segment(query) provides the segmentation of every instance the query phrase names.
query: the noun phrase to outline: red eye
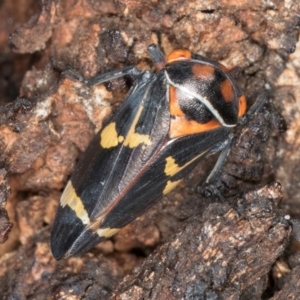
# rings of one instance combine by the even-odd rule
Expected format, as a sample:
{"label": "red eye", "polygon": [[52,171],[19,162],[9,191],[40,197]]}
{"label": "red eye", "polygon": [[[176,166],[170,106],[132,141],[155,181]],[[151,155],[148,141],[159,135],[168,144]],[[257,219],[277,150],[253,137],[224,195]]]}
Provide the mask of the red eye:
{"label": "red eye", "polygon": [[179,50],[175,50],[170,53],[167,58],[167,63],[168,63],[179,60],[186,60],[190,59],[192,55],[190,51],[185,49],[177,49]]}
{"label": "red eye", "polygon": [[246,111],[247,105],[246,99],[244,95],[242,95],[241,97],[240,95],[239,102],[239,112],[238,116],[240,117],[244,115]]}

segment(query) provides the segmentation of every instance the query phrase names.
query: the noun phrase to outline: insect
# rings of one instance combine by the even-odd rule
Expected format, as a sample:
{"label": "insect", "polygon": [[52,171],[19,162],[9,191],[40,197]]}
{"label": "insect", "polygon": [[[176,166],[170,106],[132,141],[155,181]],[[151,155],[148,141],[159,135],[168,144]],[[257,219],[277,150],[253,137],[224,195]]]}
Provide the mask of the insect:
{"label": "insect", "polygon": [[183,49],[176,50],[170,53],[166,59],[158,47],[153,44],[148,47],[148,51],[158,70],[156,74],[148,71],[141,71],[133,66],[99,75],[87,80],[71,70],[67,71],[71,76],[91,86],[127,75],[131,77],[134,81],[123,103],[117,111],[96,135],[77,165],[61,197],[51,234],[51,247],[53,255],[56,259],[82,254],[115,233],[147,210],[172,189],[206,156],[216,152],[221,153],[210,178],[221,166],[229,150],[232,128],[238,124],[238,118],[246,113],[246,100],[224,66],[212,60]]}

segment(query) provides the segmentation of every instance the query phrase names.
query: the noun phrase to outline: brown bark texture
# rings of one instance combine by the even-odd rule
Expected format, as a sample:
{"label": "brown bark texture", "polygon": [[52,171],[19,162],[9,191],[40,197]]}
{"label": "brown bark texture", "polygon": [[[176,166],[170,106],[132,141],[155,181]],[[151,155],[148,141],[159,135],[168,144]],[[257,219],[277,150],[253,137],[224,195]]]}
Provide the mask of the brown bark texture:
{"label": "brown bark texture", "polygon": [[[5,0],[0,2],[0,91],[0,299],[299,299],[300,291],[299,243],[292,236],[292,223],[285,217],[300,218],[300,120],[300,45],[298,41],[300,22],[300,1],[280,0],[269,1],[223,0],[148,0],[47,0],[43,1]],[[214,184],[222,197],[209,193],[203,183],[217,157],[209,157],[190,174],[178,187],[142,216],[124,228],[114,237],[100,244],[82,256],[56,261],[51,254],[49,243],[50,230],[61,193],[80,156],[102,124],[120,105],[132,82],[123,78],[91,88],[62,74],[67,65],[87,78],[112,70],[131,65],[156,72],[147,52],[147,46],[152,43],[158,43],[166,55],[176,48],[185,48],[220,62],[230,69],[247,98],[248,108],[258,99],[263,103],[260,109],[244,117],[234,131],[234,138],[230,153]]]}

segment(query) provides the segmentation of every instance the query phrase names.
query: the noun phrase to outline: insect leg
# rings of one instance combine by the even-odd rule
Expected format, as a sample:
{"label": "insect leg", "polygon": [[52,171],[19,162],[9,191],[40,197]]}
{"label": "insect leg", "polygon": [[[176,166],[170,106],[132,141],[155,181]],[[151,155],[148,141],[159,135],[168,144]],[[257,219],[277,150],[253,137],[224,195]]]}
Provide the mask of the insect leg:
{"label": "insect leg", "polygon": [[165,65],[166,64],[166,60],[164,55],[158,46],[159,45],[154,44],[150,44],[147,49],[148,53],[153,61],[157,69],[157,70],[161,70]]}
{"label": "insect leg", "polygon": [[251,106],[246,115],[249,116],[250,116],[256,113],[266,104],[268,97],[267,92],[264,92],[257,98],[252,106]]}
{"label": "insect leg", "polygon": [[103,74],[97,75],[89,79],[87,79],[82,76],[72,69],[68,67],[65,69],[63,73],[87,85],[91,86],[115,79],[125,76],[129,76],[135,79],[140,75],[141,75],[142,71],[133,66],[129,66],[118,70],[114,70]]}
{"label": "insect leg", "polygon": [[221,152],[216,163],[215,164],[214,168],[212,170],[206,180],[205,183],[209,185],[213,182],[216,176],[220,170],[223,166],[225,162],[227,156],[228,156],[233,138],[233,136],[234,135],[230,134],[227,140],[224,141],[216,147],[209,153],[212,154],[216,152],[221,151]]}

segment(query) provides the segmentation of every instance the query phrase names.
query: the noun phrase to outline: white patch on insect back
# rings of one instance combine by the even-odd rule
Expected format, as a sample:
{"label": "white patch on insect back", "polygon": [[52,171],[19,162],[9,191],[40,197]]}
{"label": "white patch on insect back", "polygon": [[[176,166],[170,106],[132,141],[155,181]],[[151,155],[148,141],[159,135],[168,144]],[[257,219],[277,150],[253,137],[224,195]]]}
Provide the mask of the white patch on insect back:
{"label": "white patch on insect back", "polygon": [[123,142],[124,138],[123,136],[118,136],[118,134],[116,128],[116,124],[117,123],[113,122],[109,124],[101,131],[100,136],[100,145],[104,148],[109,148],[116,147],[119,143]]}
{"label": "white patch on insect back", "polygon": [[69,181],[61,197],[60,203],[63,208],[67,205],[74,211],[77,217],[81,220],[84,225],[89,224],[90,220],[87,212],[85,209],[81,199],[78,197],[74,188],[71,181]]}
{"label": "white patch on insect back", "polygon": [[150,136],[146,134],[142,134],[138,133],[135,132],[136,126],[138,122],[141,115],[142,111],[144,107],[142,106],[140,106],[138,110],[130,128],[127,134],[124,142],[124,146],[128,146],[130,148],[134,148],[142,144],[150,145],[151,143]]}
{"label": "white patch on insect back", "polygon": [[112,94],[106,90],[106,88],[102,85],[98,86],[96,86],[92,88],[90,96],[80,97],[80,99],[84,106],[86,112],[89,118],[96,127],[95,129],[95,133],[98,132],[102,125],[103,119],[109,115],[111,114],[111,106],[108,100],[112,99]]}
{"label": "white patch on insect back", "polygon": [[96,231],[97,233],[100,237],[104,237],[108,238],[117,233],[120,229],[118,228],[105,228],[103,229],[99,229]]}
{"label": "white patch on insect back", "polygon": [[34,115],[35,115],[38,121],[44,120],[46,118],[51,114],[52,110],[52,105],[54,101],[54,99],[51,95],[50,97],[48,97],[43,101],[37,103],[36,106]]}
{"label": "white patch on insect back", "polygon": [[207,98],[200,95],[194,90],[193,86],[186,86],[175,84],[169,77],[167,71],[165,71],[165,75],[169,83],[170,84],[176,88],[177,88],[187,94],[197,99],[207,107],[208,109],[215,117],[224,127],[234,127],[237,125],[235,124],[227,124],[216,109],[212,106],[210,101]]}
{"label": "white patch on insect back", "polygon": [[168,180],[166,185],[163,191],[163,195],[165,195],[172,191],[180,182],[181,180],[174,181]]}

